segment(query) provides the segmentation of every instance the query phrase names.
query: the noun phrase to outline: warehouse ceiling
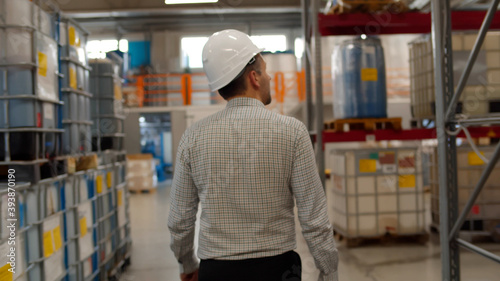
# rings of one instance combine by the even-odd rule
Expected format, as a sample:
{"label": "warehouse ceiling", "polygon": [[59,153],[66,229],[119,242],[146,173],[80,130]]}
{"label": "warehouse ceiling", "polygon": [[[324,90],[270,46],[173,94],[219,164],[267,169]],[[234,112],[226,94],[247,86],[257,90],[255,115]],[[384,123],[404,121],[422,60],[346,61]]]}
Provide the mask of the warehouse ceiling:
{"label": "warehouse ceiling", "polygon": [[104,33],[108,32],[127,33],[170,29],[179,30],[198,30],[214,28],[225,26],[244,25],[251,28],[268,28],[272,29],[283,28],[298,28],[301,24],[301,15],[300,0],[221,0],[217,3],[207,4],[177,5],[165,5],[163,0],[57,0],[61,9],[80,22],[93,33]]}
{"label": "warehouse ceiling", "polygon": [[[94,34],[122,34],[163,30],[203,31],[231,27],[246,28],[250,31],[254,29],[292,29],[301,27],[301,0],[221,0],[217,3],[207,4],[175,5],[165,5],[163,0],[53,0],[58,3],[62,10],[80,22]],[[451,0],[451,6],[455,9],[487,9],[491,0]],[[430,0],[400,0],[405,1],[413,7],[425,11],[430,11]],[[327,0],[321,0],[319,5],[322,9],[326,4]]]}

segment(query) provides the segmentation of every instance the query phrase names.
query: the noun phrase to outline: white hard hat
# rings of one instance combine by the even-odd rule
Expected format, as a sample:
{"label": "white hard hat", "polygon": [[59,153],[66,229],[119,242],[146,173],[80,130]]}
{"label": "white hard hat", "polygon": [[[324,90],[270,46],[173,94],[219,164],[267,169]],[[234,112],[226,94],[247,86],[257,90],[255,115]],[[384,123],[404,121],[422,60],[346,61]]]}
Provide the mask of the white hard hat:
{"label": "white hard hat", "polygon": [[203,49],[202,56],[204,70],[208,78],[211,91],[215,92],[227,85],[236,78],[254,56],[263,51],[263,49],[259,48],[253,43],[248,35],[242,32],[232,29],[228,29],[213,34],[208,40]]}

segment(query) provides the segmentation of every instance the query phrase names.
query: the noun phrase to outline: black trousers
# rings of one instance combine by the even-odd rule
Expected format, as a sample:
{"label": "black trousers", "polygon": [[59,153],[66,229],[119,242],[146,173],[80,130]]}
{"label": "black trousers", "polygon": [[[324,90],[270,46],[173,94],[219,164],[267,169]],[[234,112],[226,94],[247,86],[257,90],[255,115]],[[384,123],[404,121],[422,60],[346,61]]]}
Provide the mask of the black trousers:
{"label": "black trousers", "polygon": [[280,255],[270,257],[240,260],[201,260],[199,271],[199,281],[301,281],[301,260],[299,255],[294,250]]}

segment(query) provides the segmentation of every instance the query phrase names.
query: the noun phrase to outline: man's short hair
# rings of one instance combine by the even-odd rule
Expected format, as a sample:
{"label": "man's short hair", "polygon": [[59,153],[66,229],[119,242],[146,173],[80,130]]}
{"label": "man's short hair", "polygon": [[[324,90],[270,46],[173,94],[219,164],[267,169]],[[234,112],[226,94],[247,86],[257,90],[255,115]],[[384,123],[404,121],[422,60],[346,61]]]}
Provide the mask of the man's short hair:
{"label": "man's short hair", "polygon": [[226,100],[233,97],[243,93],[245,91],[246,91],[248,86],[246,82],[246,76],[252,71],[256,71],[259,75],[262,74],[260,69],[262,57],[259,54],[254,56],[237,77],[227,85],[222,88],[218,90],[219,94]]}

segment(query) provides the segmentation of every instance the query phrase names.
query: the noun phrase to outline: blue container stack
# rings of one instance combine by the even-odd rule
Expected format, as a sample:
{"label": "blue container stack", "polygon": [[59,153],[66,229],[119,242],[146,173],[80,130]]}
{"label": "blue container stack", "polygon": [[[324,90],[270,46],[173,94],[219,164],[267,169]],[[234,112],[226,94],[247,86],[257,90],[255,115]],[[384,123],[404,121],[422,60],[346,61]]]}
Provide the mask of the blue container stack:
{"label": "blue container stack", "polygon": [[381,42],[378,38],[369,37],[365,39],[359,38],[345,41],[336,48],[332,56],[332,70],[334,105],[334,117],[338,119],[353,118],[382,118],[387,117],[387,101],[385,64],[384,51],[382,47]]}

